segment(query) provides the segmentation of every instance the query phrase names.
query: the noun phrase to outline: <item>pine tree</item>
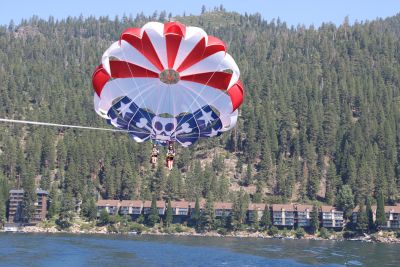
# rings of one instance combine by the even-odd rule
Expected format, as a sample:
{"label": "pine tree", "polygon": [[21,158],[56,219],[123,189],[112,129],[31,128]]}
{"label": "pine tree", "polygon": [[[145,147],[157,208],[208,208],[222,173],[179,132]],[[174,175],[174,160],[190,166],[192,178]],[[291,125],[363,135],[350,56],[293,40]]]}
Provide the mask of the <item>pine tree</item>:
{"label": "pine tree", "polygon": [[310,229],[311,233],[315,234],[318,231],[319,227],[319,222],[318,207],[315,205],[313,205],[313,207],[312,211],[310,215]]}
{"label": "pine tree", "polygon": [[60,197],[57,190],[56,186],[53,185],[49,194],[49,205],[47,217],[50,218],[52,218],[59,215],[60,211]]}
{"label": "pine tree", "polygon": [[343,210],[345,217],[347,218],[351,216],[353,208],[354,208],[354,197],[351,189],[350,186],[346,185],[343,185],[339,191],[337,198],[337,206],[342,210]]}
{"label": "pine tree", "polygon": [[147,218],[147,224],[151,227],[156,226],[154,225],[160,221],[158,220],[160,220],[158,211],[157,206],[157,199],[155,195],[153,195],[151,205],[151,209],[149,214]]}
{"label": "pine tree", "polygon": [[229,190],[229,181],[227,177],[223,174],[219,177],[218,184],[218,194],[217,192],[218,200],[220,201],[224,201],[228,198]]}
{"label": "pine tree", "polygon": [[201,227],[201,213],[200,208],[199,199],[200,198],[196,197],[195,206],[193,214],[191,216],[192,225],[195,227],[196,231],[200,231]]}
{"label": "pine tree", "polygon": [[201,217],[202,217],[201,222],[202,220],[202,228],[208,231],[212,230],[214,228],[215,218],[214,201],[212,193],[206,198],[205,210]]}
{"label": "pine tree", "polygon": [[271,219],[268,203],[265,203],[265,208],[263,212],[263,214],[261,218],[260,224],[265,230],[272,226]]}
{"label": "pine tree", "polygon": [[104,226],[104,225],[108,225],[111,221],[110,216],[106,209],[104,209],[100,212],[99,221],[99,225]]}
{"label": "pine tree", "polygon": [[60,213],[59,218],[56,222],[58,226],[62,229],[68,228],[72,225],[73,217],[74,219],[74,214],[75,204],[71,193],[70,192],[66,192],[63,196],[61,203]]}
{"label": "pine tree", "polygon": [[376,221],[375,221],[377,229],[381,229],[381,227],[386,226],[386,220],[384,206],[384,200],[383,193],[382,191],[378,193],[377,204],[376,217]]}
{"label": "pine tree", "polygon": [[325,199],[328,204],[333,205],[333,204],[335,201],[336,192],[337,188],[337,181],[336,168],[333,163],[332,161],[331,163],[326,176],[326,190]]}
{"label": "pine tree", "polygon": [[88,219],[89,221],[93,221],[96,220],[97,216],[97,209],[96,204],[93,197],[91,196],[87,196],[86,198],[85,196],[82,205],[82,215]]}
{"label": "pine tree", "polygon": [[253,181],[252,166],[253,165],[249,164],[248,163],[245,177],[243,184],[246,186],[248,186],[253,183]]}
{"label": "pine tree", "polygon": [[173,211],[171,206],[171,202],[169,199],[166,211],[165,222],[165,226],[168,227],[172,224],[173,218]]}
{"label": "pine tree", "polygon": [[0,193],[0,228],[2,228],[6,222],[6,204],[2,195]]}
{"label": "pine tree", "polygon": [[375,230],[375,226],[373,218],[373,213],[371,205],[371,201],[369,197],[367,197],[366,200],[366,209],[368,220],[368,232],[371,232]]}
{"label": "pine tree", "polygon": [[356,230],[361,233],[363,233],[367,231],[368,229],[368,221],[367,212],[363,203],[361,202],[359,206],[359,208],[357,216]]}
{"label": "pine tree", "polygon": [[156,195],[157,198],[161,197],[161,192],[164,191],[164,185],[165,175],[164,166],[160,163],[151,181],[150,189],[152,193]]}
{"label": "pine tree", "polygon": [[250,219],[249,220],[252,227],[257,231],[258,231],[260,224],[259,219],[258,212],[259,211],[255,210],[251,213]]}
{"label": "pine tree", "polygon": [[21,205],[21,211],[22,209],[21,216],[23,221],[26,222],[30,222],[34,215],[35,211],[35,203],[37,200],[36,190],[35,188],[34,179],[31,173],[28,172],[24,178],[23,181],[23,186],[24,192],[23,199]]}
{"label": "pine tree", "polygon": [[49,169],[46,168],[44,171],[40,181],[40,188],[44,190],[49,190],[50,188],[51,180],[50,173]]}
{"label": "pine tree", "polygon": [[247,219],[247,212],[249,204],[249,197],[247,193],[241,188],[237,195],[235,202],[234,201],[233,211],[235,222],[236,227],[237,229],[241,229],[246,221]]}
{"label": "pine tree", "polygon": [[317,194],[319,190],[320,179],[319,176],[318,171],[315,166],[310,169],[310,171],[308,183],[308,195],[311,200],[315,200],[317,196]]}

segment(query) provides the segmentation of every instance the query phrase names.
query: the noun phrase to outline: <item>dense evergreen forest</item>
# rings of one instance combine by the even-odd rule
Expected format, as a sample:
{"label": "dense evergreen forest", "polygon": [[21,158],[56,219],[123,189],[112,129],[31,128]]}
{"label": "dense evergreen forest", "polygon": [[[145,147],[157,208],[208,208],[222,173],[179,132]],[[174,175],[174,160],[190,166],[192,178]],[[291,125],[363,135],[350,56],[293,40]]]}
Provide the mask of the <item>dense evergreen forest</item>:
{"label": "dense evergreen forest", "polygon": [[[175,167],[171,172],[167,171],[162,157],[158,168],[152,169],[149,163],[150,144],[138,144],[123,134],[84,130],[63,129],[0,123],[0,215],[4,218],[8,189],[18,187],[25,188],[24,212],[27,219],[31,216],[35,198],[34,187],[40,187],[50,191],[51,203],[49,216],[70,214],[80,204],[84,216],[97,199],[151,199],[153,195],[160,199],[188,199],[205,198],[217,201],[246,201],[274,203],[309,202],[336,204],[347,210],[368,198],[374,199],[382,195],[386,203],[393,204],[399,199],[400,177],[400,16],[349,25],[347,19],[339,26],[328,23],[318,27],[289,27],[280,20],[264,21],[259,14],[250,15],[225,12],[221,7],[212,12],[204,12],[199,16],[178,16],[173,19],[189,25],[202,27],[208,34],[216,36],[226,42],[230,54],[236,59],[246,91],[237,128],[217,138],[202,141],[190,148],[178,148]],[[127,27],[140,27],[148,21],[168,21],[172,15],[156,12],[150,17],[142,15],[111,18],[106,17],[94,18],[72,17],[62,20],[32,18],[0,27],[0,117],[100,127],[109,127],[94,111],[91,74],[100,61],[102,53]]]}

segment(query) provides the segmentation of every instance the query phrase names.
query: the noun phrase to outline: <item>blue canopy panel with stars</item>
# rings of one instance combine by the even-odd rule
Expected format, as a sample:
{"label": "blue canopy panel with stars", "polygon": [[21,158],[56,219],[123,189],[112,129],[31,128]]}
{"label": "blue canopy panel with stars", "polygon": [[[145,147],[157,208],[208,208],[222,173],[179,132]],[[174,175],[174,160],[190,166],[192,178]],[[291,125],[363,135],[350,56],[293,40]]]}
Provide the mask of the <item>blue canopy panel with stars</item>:
{"label": "blue canopy panel with stars", "polygon": [[178,116],[174,117],[168,114],[162,114],[156,115],[150,110],[138,107],[129,97],[126,96],[115,102],[109,110],[107,114],[110,120],[107,120],[108,123],[120,129],[127,130],[132,138],[138,142],[143,142],[150,139],[160,144],[165,146],[169,140],[178,142],[185,147],[192,145],[200,138],[218,136],[222,133],[222,124],[220,118],[210,105],[206,105],[197,110],[192,113],[179,114]]}

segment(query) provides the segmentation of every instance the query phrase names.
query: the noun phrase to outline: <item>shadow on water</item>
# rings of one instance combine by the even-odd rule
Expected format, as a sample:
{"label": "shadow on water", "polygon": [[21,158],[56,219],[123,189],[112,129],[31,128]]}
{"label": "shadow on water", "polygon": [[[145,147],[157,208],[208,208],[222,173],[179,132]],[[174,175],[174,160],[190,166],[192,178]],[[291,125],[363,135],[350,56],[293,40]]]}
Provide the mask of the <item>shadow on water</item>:
{"label": "shadow on water", "polygon": [[400,245],[363,243],[345,241],[341,242],[327,241],[259,239],[247,238],[184,237],[164,236],[124,236],[116,235],[108,236],[98,235],[30,234],[0,234],[0,266],[146,266],[309,266],[398,266]]}

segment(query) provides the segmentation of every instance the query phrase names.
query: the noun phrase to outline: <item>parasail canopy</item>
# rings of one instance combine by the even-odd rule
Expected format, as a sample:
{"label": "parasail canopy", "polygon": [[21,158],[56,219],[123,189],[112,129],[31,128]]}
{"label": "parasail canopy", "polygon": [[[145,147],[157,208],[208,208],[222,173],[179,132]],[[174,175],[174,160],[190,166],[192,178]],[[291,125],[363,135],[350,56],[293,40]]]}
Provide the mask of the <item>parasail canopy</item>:
{"label": "parasail canopy", "polygon": [[189,27],[177,22],[160,23],[156,22],[149,22],[141,28],[128,28],[120,35],[120,40],[112,44],[104,53],[102,57],[102,64],[95,69],[92,79],[94,90],[94,106],[97,113],[111,124],[121,130],[127,130],[132,138],[139,143],[150,139],[164,145],[169,141],[177,142],[184,146],[188,146],[194,143],[200,138],[205,138],[219,135],[223,132],[233,128],[236,124],[238,113],[237,109],[243,102],[243,85],[239,79],[240,73],[239,69],[233,58],[226,51],[226,45],[216,37],[208,36],[205,31],[197,27]]}

